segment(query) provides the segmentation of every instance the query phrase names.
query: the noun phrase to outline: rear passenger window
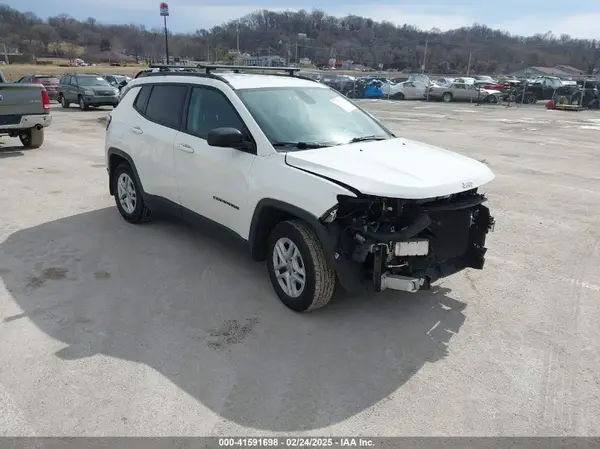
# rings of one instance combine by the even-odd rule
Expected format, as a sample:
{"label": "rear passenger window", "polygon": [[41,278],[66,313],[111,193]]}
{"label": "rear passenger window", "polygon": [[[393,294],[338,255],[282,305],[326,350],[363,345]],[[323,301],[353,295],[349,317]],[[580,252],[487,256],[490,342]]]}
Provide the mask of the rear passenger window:
{"label": "rear passenger window", "polygon": [[136,98],[133,106],[136,110],[142,114],[145,114],[151,90],[152,90],[152,86],[143,86],[138,93],[137,98]]}
{"label": "rear passenger window", "polygon": [[177,85],[154,85],[148,101],[145,114],[148,119],[165,126],[178,129],[180,127],[187,90],[187,86]]}
{"label": "rear passenger window", "polygon": [[70,82],[71,76],[65,76],[61,79],[60,83],[65,85],[70,84]]}
{"label": "rear passenger window", "polygon": [[238,129],[243,133],[246,133],[246,128],[232,105],[222,93],[213,89],[198,87],[194,87],[191,94],[186,126],[186,131],[199,137],[206,138],[209,131],[216,128],[223,127],[230,127]]}

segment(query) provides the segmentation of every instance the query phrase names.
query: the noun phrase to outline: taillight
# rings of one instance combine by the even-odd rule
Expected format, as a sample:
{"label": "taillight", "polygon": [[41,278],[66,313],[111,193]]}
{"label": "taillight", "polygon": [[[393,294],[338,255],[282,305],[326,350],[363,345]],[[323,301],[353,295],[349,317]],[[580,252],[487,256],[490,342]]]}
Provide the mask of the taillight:
{"label": "taillight", "polygon": [[41,92],[42,96],[42,101],[43,105],[44,113],[49,113],[50,111],[50,100],[48,94],[48,93],[44,87]]}

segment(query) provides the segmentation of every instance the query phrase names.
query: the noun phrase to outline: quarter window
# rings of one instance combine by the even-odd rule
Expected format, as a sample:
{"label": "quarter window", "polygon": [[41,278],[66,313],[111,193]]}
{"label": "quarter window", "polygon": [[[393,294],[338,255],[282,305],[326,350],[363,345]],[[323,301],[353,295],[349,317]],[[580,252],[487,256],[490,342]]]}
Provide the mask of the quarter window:
{"label": "quarter window", "polygon": [[179,129],[181,123],[187,90],[187,86],[170,84],[168,85],[154,85],[148,100],[145,114],[148,119],[165,126],[173,128]]}
{"label": "quarter window", "polygon": [[142,114],[145,114],[148,101],[152,87],[151,85],[146,85],[141,88],[133,105],[136,110]]}
{"label": "quarter window", "polygon": [[209,131],[216,128],[225,127],[230,127],[235,128],[246,134],[246,128],[232,105],[224,95],[217,90],[199,87],[194,87],[191,94],[187,118],[186,131],[201,138],[206,138]]}

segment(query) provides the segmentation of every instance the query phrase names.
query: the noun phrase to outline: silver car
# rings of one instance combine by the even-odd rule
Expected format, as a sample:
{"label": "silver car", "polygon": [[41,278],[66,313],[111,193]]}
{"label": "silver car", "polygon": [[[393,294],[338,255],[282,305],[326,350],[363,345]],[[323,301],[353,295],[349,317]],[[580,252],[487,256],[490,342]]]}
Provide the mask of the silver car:
{"label": "silver car", "polygon": [[497,103],[500,97],[501,92],[480,88],[470,83],[461,83],[455,82],[445,86],[432,86],[429,90],[429,99],[440,100],[444,102],[461,101],[477,101],[493,103]]}

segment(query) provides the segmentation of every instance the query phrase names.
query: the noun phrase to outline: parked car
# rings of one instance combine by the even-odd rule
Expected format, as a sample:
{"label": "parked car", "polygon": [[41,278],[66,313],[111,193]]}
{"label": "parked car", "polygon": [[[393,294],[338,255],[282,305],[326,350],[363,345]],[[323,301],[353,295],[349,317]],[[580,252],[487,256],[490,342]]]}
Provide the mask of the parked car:
{"label": "parked car", "polygon": [[381,98],[383,95],[381,87],[383,83],[379,80],[371,77],[359,77],[354,80],[354,82],[346,85],[346,90],[341,93],[350,98]]}
{"label": "parked car", "polygon": [[25,148],[40,148],[44,141],[44,128],[51,126],[52,118],[50,111],[50,100],[47,89],[39,83],[9,83],[0,71],[0,135],[7,135],[11,137],[18,137]]}
{"label": "parked car", "polygon": [[63,108],[69,108],[72,103],[78,104],[81,110],[86,110],[90,107],[111,106],[116,107],[119,102],[119,89],[112,86],[101,76],[97,74],[67,74],[61,77],[59,85],[59,100]]}
{"label": "parked car", "polygon": [[113,75],[103,75],[103,78],[110,84],[114,87],[118,87],[122,84],[126,84],[131,81],[132,78],[125,75],[115,74]]}
{"label": "parked car", "polygon": [[265,261],[272,287],[284,305],[297,312],[311,311],[329,303],[337,284],[349,291],[380,291],[389,289],[414,293],[427,288],[436,280],[469,267],[482,270],[485,259],[485,239],[495,225],[480,188],[494,179],[492,171],[484,164],[466,156],[396,136],[380,122],[344,96],[321,83],[293,76],[213,72],[209,75],[178,77],[174,72],[132,80],[119,106],[108,115],[105,146],[109,193],[113,195],[118,212],[129,224],[150,220],[154,212],[165,211],[194,222],[215,224],[247,244],[255,261]]}
{"label": "parked car", "polygon": [[455,82],[451,84],[443,86],[433,86],[429,88],[429,99],[436,100],[440,100],[444,102],[461,101],[466,101],[496,103],[499,101],[502,92],[497,90],[490,90],[476,87],[474,83],[465,83]]}
{"label": "parked car", "polygon": [[406,81],[398,84],[384,83],[382,89],[384,96],[397,100],[414,100],[418,99],[421,100],[426,97],[428,86],[421,82],[417,81]]}
{"label": "parked car", "polygon": [[47,92],[50,99],[54,101],[58,101],[59,93],[59,80],[56,76],[52,75],[35,74],[31,74],[23,77],[16,82],[19,83],[24,83],[41,84],[45,87]]}
{"label": "parked car", "polygon": [[553,98],[555,92],[558,88],[563,86],[565,84],[558,77],[544,76],[540,76],[529,82],[527,82],[528,87],[532,92],[535,97],[537,101],[544,100],[549,100]]}

